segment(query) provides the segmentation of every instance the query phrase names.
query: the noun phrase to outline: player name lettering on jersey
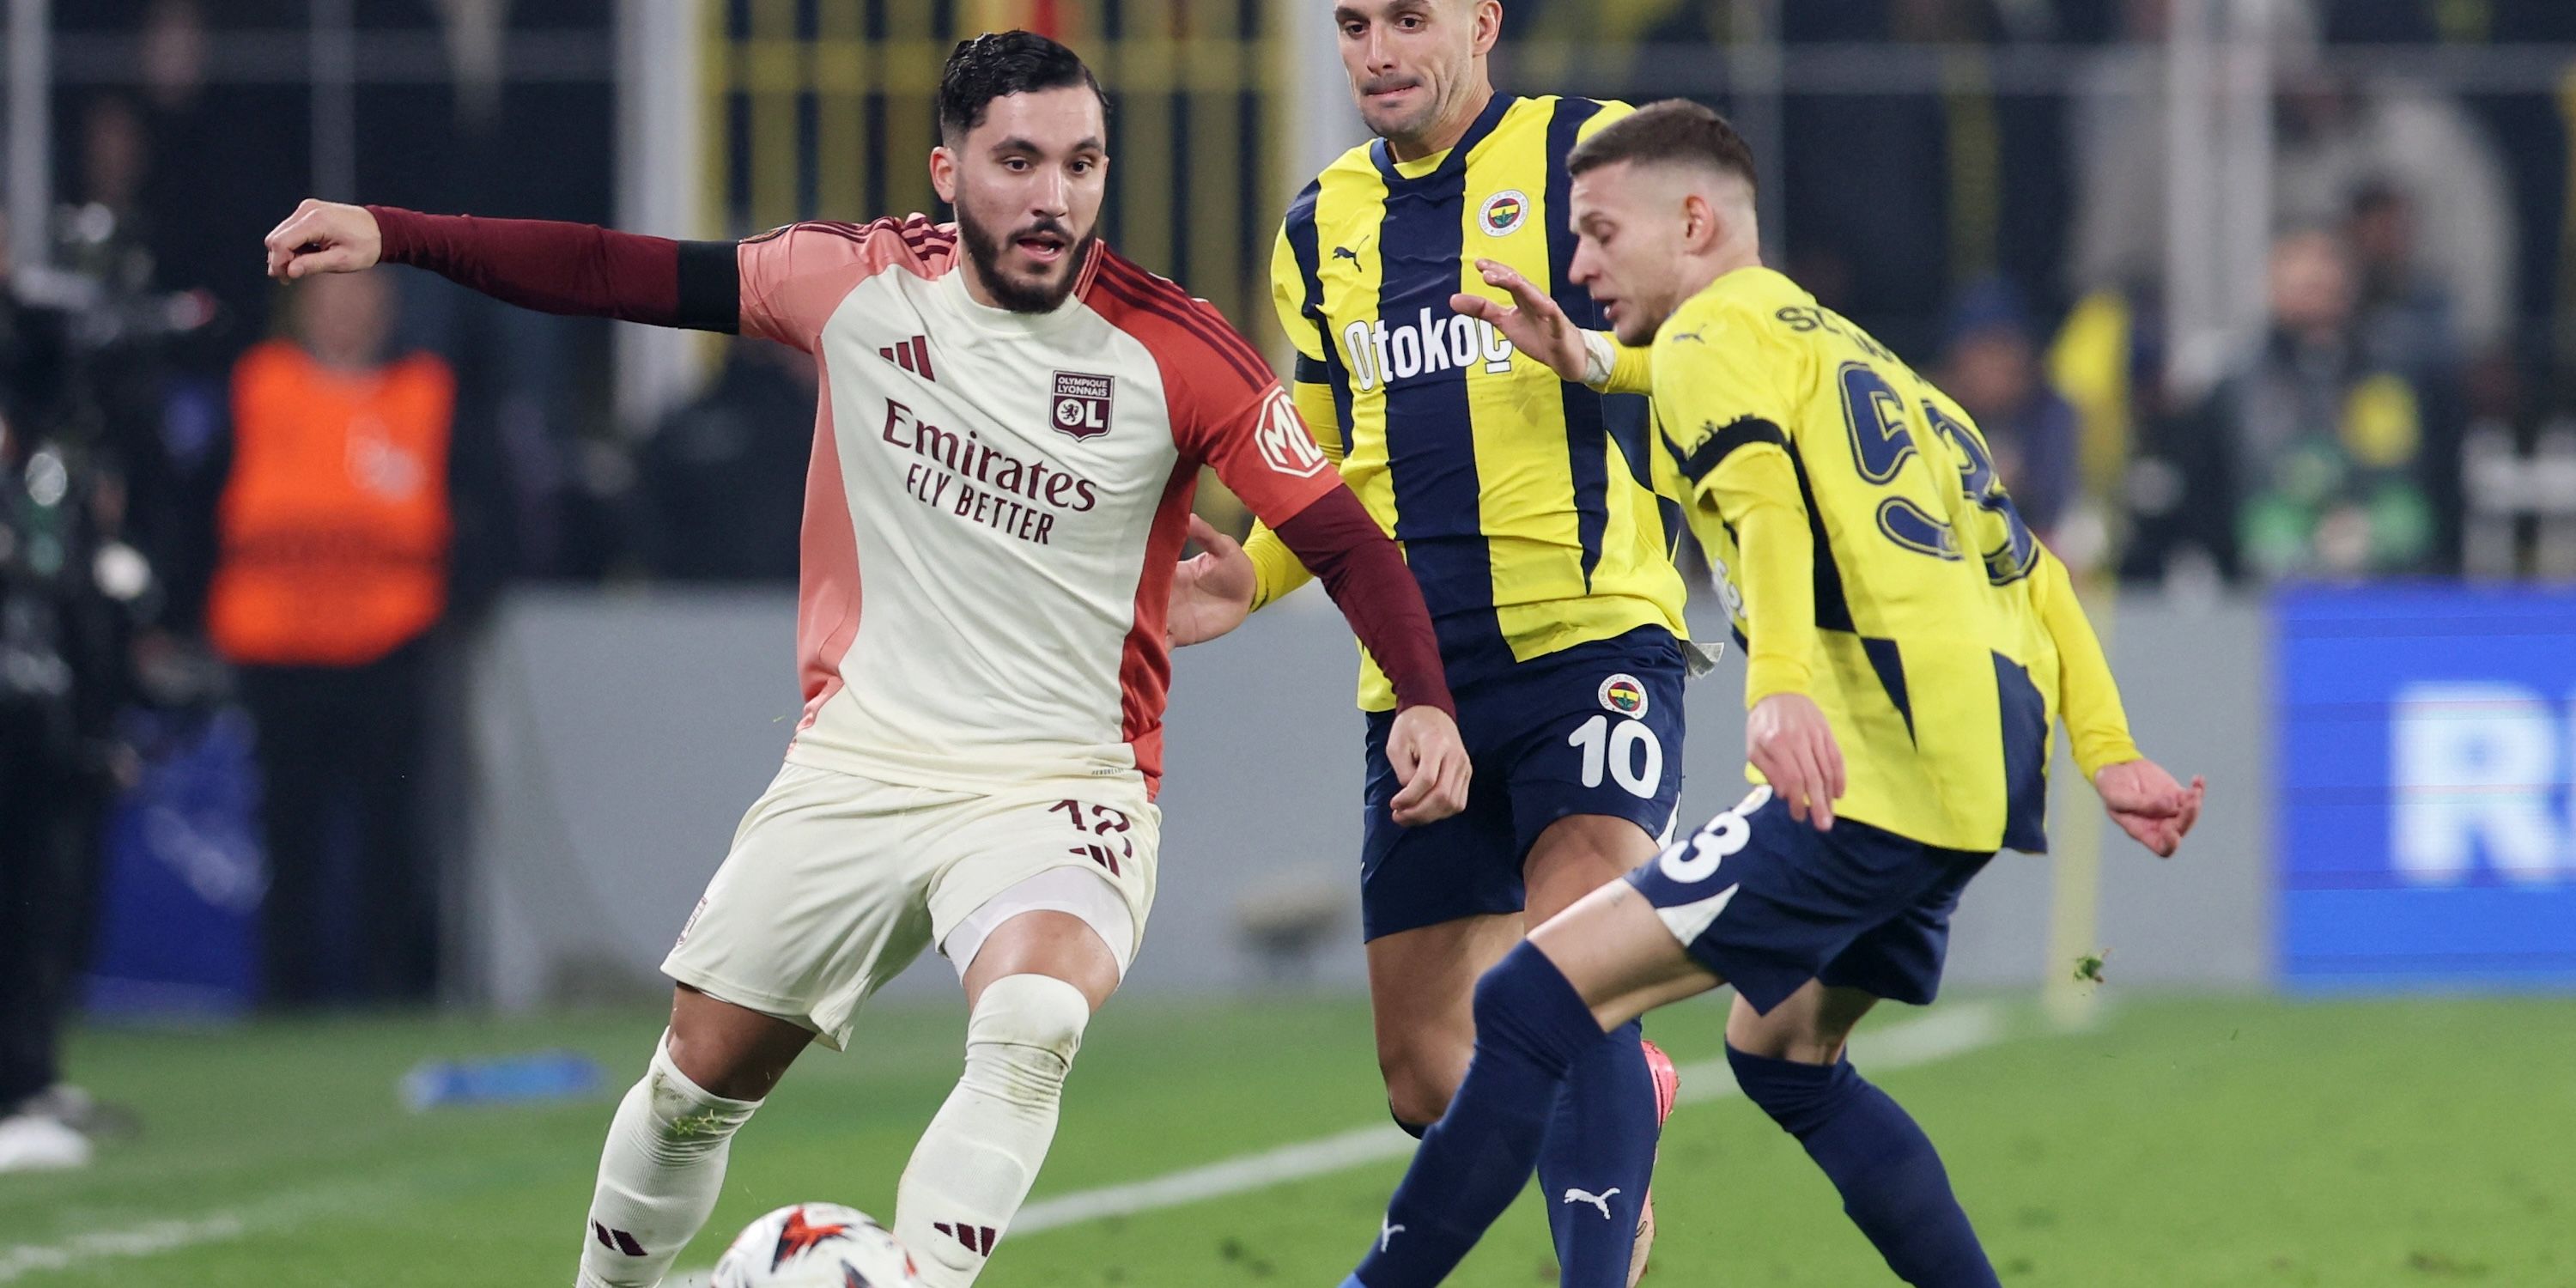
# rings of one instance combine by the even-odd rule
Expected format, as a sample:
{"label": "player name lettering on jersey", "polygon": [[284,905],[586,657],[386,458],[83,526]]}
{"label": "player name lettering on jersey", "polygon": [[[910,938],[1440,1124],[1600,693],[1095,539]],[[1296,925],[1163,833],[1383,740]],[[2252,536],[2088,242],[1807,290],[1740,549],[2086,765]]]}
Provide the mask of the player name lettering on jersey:
{"label": "player name lettering on jersey", "polygon": [[916,500],[957,517],[1043,546],[1050,543],[1057,514],[1087,513],[1098,507],[1099,493],[1095,483],[1042,460],[1025,461],[982,441],[973,429],[958,433],[921,420],[909,406],[889,398],[880,437],[885,443],[915,455],[906,472],[906,489]]}
{"label": "player name lettering on jersey", "polygon": [[1490,324],[1452,311],[1436,317],[1432,308],[1425,305],[1413,322],[1353,321],[1343,329],[1342,339],[1353,389],[1364,392],[1402,380],[1481,364],[1485,372],[1501,374],[1512,370],[1513,344]]}

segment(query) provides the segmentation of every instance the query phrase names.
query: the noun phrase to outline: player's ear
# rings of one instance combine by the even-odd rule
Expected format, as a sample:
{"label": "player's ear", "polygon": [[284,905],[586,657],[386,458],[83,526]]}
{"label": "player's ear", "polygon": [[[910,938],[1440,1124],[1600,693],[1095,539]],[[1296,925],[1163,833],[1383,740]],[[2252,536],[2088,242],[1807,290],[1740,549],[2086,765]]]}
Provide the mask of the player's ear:
{"label": "player's ear", "polygon": [[1694,252],[1703,252],[1715,245],[1721,239],[1718,224],[1719,216],[1715,207],[1703,193],[1689,190],[1682,199],[1683,241],[1685,249]]}
{"label": "player's ear", "polygon": [[1487,55],[1499,40],[1503,16],[1500,0],[1474,0],[1472,13],[1473,35],[1472,52],[1479,57]]}
{"label": "player's ear", "polygon": [[958,157],[944,144],[934,146],[928,161],[929,173],[936,193],[941,201],[954,205],[956,198]]}

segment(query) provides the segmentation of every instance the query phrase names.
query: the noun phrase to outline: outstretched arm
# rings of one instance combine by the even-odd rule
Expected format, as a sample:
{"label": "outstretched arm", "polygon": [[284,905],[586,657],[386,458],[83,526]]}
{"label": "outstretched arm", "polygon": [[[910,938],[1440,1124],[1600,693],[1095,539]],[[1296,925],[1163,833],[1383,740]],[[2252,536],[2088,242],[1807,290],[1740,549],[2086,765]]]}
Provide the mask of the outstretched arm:
{"label": "outstretched arm", "polygon": [[394,207],[348,205],[307,200],[265,238],[269,274],[290,281],[318,272],[357,272],[383,262],[422,267],[505,302],[549,313],[591,316],[730,333],[740,328],[740,271],[734,242],[683,242],[567,222],[430,215]]}
{"label": "outstretched arm", "polygon": [[2126,714],[2104,652],[2061,561],[2042,546],[2027,582],[2033,607],[2050,637],[2060,660],[2058,707],[2069,731],[2072,752],[2080,770],[2094,784],[2113,820],[2131,837],[2161,857],[2170,857],[2198,818],[2205,792],[2205,780],[2196,776],[2186,788],[2159,765],[2143,757],[2130,734]]}

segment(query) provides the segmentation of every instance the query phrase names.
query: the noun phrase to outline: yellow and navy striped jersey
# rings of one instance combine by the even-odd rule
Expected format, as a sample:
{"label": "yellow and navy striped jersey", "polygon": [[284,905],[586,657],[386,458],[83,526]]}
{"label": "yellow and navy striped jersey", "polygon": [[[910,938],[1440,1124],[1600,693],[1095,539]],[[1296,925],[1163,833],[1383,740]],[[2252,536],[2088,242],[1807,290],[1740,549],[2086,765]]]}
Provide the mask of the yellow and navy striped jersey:
{"label": "yellow and navy striped jersey", "polygon": [[[1651,625],[1684,636],[1684,586],[1671,561],[1680,515],[1655,495],[1643,399],[1564,382],[1541,361],[1517,353],[1496,329],[1450,309],[1450,296],[1465,290],[1509,301],[1480,278],[1477,257],[1509,263],[1586,326],[1602,325],[1588,292],[1566,280],[1575,241],[1567,228],[1565,156],[1582,137],[1631,109],[1579,98],[1496,96],[1451,150],[1414,162],[1396,162],[1382,139],[1344,153],[1293,201],[1276,244],[1272,286],[1281,322],[1297,351],[1295,394],[1313,432],[1368,508],[1401,544],[1434,618],[1453,687],[1464,687],[1529,659]],[[1278,597],[1306,576],[1275,538],[1258,532],[1248,546],[1262,575],[1256,604]],[[1394,695],[1374,664],[1362,656],[1361,706],[1390,709]]]}
{"label": "yellow and navy striped jersey", "polygon": [[1729,272],[1684,303],[1660,329],[1650,355],[1661,470],[1710,556],[1748,660],[1747,703],[1778,692],[1806,693],[1825,713],[1845,760],[1847,787],[1835,813],[1939,847],[2044,851],[2045,776],[2054,717],[2064,713],[2082,772],[2137,757],[2111,673],[2065,572],[2016,515],[1982,435],[1959,405],[1866,334],[1776,272],[1756,267]]}

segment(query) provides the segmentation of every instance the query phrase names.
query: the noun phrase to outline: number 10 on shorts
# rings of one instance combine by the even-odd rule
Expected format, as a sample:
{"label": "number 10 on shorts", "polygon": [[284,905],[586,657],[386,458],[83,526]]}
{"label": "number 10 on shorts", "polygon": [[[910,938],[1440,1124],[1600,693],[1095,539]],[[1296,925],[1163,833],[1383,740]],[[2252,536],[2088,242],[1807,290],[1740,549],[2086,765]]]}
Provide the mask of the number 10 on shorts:
{"label": "number 10 on shorts", "polygon": [[1581,782],[1586,789],[1600,786],[1605,772],[1625,790],[1640,798],[1651,799],[1656,794],[1663,765],[1663,750],[1653,730],[1640,720],[1625,718],[1614,721],[1607,715],[1594,715],[1577,728],[1566,741],[1582,753]]}

